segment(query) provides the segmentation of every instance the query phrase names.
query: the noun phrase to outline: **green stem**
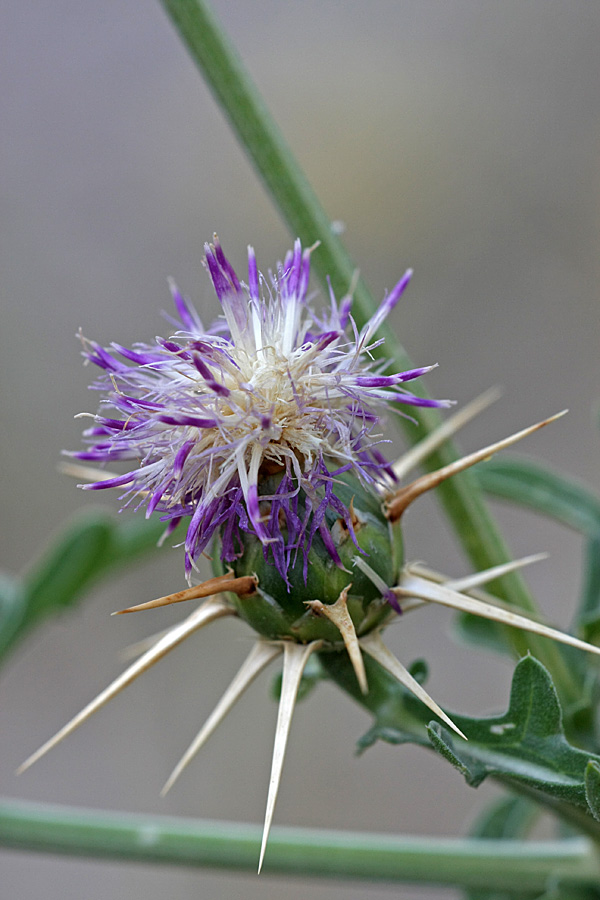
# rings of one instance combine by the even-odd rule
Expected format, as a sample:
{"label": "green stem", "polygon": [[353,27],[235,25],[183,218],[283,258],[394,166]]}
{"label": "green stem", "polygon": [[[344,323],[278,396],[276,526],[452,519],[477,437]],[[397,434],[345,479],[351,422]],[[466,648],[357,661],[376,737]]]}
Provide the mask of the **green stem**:
{"label": "green stem", "polygon": [[[312,263],[322,282],[329,276],[335,293],[340,296],[348,290],[356,268],[338,237],[332,231],[330,221],[238,55],[207,3],[202,0],[160,0],[200,70],[292,233],[308,245],[319,239],[321,243]],[[470,472],[445,481],[437,490],[441,502],[468,557],[476,569],[486,569],[510,559],[510,553]],[[581,694],[558,648],[548,642],[508,629],[507,636],[518,657],[530,651],[550,669],[564,703],[572,703]],[[520,573],[511,573],[497,582],[496,593],[504,600],[526,611],[536,612],[536,605]],[[373,314],[377,304],[360,278],[354,291],[355,317],[359,326]],[[394,362],[403,368],[412,368],[412,363],[390,329],[383,325],[378,333],[387,341],[377,352],[390,358],[393,347]],[[459,454],[453,443],[448,441],[427,459],[426,469],[437,469],[456,459]],[[433,430],[441,421],[436,410],[415,408],[410,411],[425,432]],[[415,438],[414,427],[407,418],[399,417],[412,442]]]}
{"label": "green stem", "polygon": [[[550,877],[583,885],[597,885],[600,880],[600,861],[591,844],[584,839],[550,842],[406,837],[308,829],[274,828],[271,833],[264,873],[282,872],[305,876],[437,884],[501,890],[543,890]],[[257,826],[211,821],[134,815],[10,801],[0,802],[0,845],[6,848],[88,857],[255,872],[262,829]]]}

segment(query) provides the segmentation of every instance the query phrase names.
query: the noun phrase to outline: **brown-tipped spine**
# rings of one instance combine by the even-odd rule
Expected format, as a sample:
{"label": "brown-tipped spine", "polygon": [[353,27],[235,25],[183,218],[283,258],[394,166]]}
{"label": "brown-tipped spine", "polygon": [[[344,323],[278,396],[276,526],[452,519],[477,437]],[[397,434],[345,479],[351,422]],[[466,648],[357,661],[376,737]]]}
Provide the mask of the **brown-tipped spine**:
{"label": "brown-tipped spine", "polygon": [[235,577],[230,573],[207,580],[196,586],[150,601],[115,612],[113,615],[117,615],[161,607],[196,599],[202,599],[222,592],[229,591],[241,596],[251,595],[255,592],[258,582],[256,576],[249,576]]}
{"label": "brown-tipped spine", "polygon": [[497,452],[511,445],[563,416],[567,409],[557,414],[518,432],[500,441],[464,457],[442,468],[418,478],[410,484],[400,489],[386,504],[386,515],[391,522],[396,522],[412,502],[424,493],[436,487],[447,479],[479,462],[489,458]]}

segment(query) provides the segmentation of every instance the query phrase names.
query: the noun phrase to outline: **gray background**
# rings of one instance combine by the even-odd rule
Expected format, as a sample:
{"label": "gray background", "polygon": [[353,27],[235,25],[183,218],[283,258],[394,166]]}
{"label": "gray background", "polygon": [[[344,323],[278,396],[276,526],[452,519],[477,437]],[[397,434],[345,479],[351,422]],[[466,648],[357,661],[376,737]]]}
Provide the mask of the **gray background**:
{"label": "gray background", "polygon": [[[505,397],[463,433],[469,450],[568,405],[569,417],[528,441],[525,450],[598,487],[598,283],[600,108],[599,72],[600,6],[590,2],[371,2],[219,2],[215,5],[330,214],[346,224],[345,238],[358,266],[378,297],[412,264],[417,274],[392,322],[416,363],[440,363],[429,384],[435,393],[465,402],[490,385],[502,384]],[[78,328],[101,342],[147,340],[166,329],[159,312],[170,307],[165,277],[172,274],[207,314],[217,309],[201,264],[201,243],[215,231],[240,269],[251,241],[265,269],[283,254],[291,241],[157,3],[82,3],[38,0],[26,6],[5,3],[0,14],[2,262],[1,440],[2,566],[19,572],[69,514],[98,500],[116,508],[116,498],[86,496],[55,469],[62,447],[78,448],[81,428],[72,415],[94,407],[74,336]],[[18,781],[12,773],[20,762],[121,670],[120,649],[182,615],[166,611],[114,620],[109,611],[183,587],[181,554],[173,550],[92,594],[90,601],[32,636],[10,661],[0,682],[0,789],[3,794],[45,801],[260,822],[263,816],[276,709],[268,697],[269,676],[262,676],[165,801],[157,796],[164,779],[244,657],[251,639],[243,626],[225,621],[189,641]],[[370,724],[360,709],[326,685],[297,710],[276,816],[276,823],[436,834],[459,834],[496,790],[487,784],[474,793],[446,763],[415,748],[376,747],[357,760],[353,742]],[[436,897],[450,894],[429,889],[358,886],[47,858],[1,853],[2,897],[23,899],[205,897],[290,898]],[[506,706],[510,665],[450,642],[450,615],[432,609],[399,625],[388,639],[405,663],[422,654],[431,661],[431,690],[442,705],[475,715]],[[567,624],[578,588],[579,540],[524,513],[498,508],[515,555],[549,548],[553,556],[528,576],[550,621]],[[425,499],[406,516],[408,554],[457,576],[468,569],[433,502]]]}

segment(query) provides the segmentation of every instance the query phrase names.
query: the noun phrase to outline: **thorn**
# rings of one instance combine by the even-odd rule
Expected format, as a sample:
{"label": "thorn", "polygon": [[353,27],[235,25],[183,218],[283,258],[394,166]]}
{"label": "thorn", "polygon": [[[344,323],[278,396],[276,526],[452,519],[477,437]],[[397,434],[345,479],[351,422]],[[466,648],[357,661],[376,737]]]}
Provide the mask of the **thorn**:
{"label": "thorn", "polygon": [[265,667],[277,656],[281,654],[282,650],[281,644],[275,644],[262,640],[258,640],[219,702],[169,777],[161,792],[161,797],[165,796],[179,776],[202,747],[244,692]]}
{"label": "thorn", "polygon": [[357,567],[367,576],[383,597],[387,595],[390,589],[389,587],[382,577],[366,562],[363,557],[357,555],[352,558],[353,565]]}
{"label": "thorn", "polygon": [[401,578],[400,587],[391,589],[402,596],[415,597],[485,618],[551,639],[561,643],[599,655],[600,648],[580,640],[570,635],[503,608],[452,590],[444,585],[434,583],[423,578],[405,573]]}
{"label": "thorn", "polygon": [[[443,584],[447,588],[459,592],[467,593],[491,581],[501,577],[513,571],[523,568],[536,562],[545,560],[549,557],[549,553],[543,552],[515,560],[484,570],[480,571],[458,579],[452,579],[432,571],[423,566],[409,564],[404,570],[409,574],[417,575],[439,584]],[[498,606],[508,606],[498,601]]]}
{"label": "thorn", "polygon": [[498,387],[493,387],[477,397],[452,416],[445,420],[442,425],[421,441],[416,444],[393,465],[394,474],[400,481],[436,449],[471,420],[499,399],[502,392]]}
{"label": "thorn", "polygon": [[468,740],[463,733],[392,653],[383,641],[379,632],[373,632],[360,639],[361,648],[370,655],[384,668],[419,699],[462,738]]}
{"label": "thorn", "polygon": [[213,599],[206,602],[181,623],[173,628],[105,689],[92,701],[23,763],[17,770],[17,774],[21,774],[86,720],[144,672],[150,668],[160,659],[192,633],[221,617],[235,614],[233,609],[222,600]]}
{"label": "thorn", "polygon": [[394,496],[388,501],[386,514],[391,522],[397,521],[412,502],[424,493],[434,488],[447,479],[481,461],[489,458],[497,452],[511,445],[563,416],[568,410],[564,410],[557,414],[518,432],[500,441],[464,457],[442,468],[418,478],[410,484],[396,492]]}
{"label": "thorn", "polygon": [[[519,611],[518,609],[479,589],[479,586],[527,565],[549,558],[549,553],[539,553],[513,561],[458,579],[452,579],[418,563],[412,563],[406,566],[404,570],[407,574],[423,578],[430,582],[443,585],[452,590],[468,594],[476,599],[487,602],[496,607],[505,609],[511,612]],[[424,606],[429,601],[416,597],[409,597],[402,600],[402,613],[407,613]]]}
{"label": "thorn", "polygon": [[259,580],[254,576],[243,576],[235,579],[231,572],[210,579],[196,586],[147,602],[114,612],[110,615],[119,615],[166,606],[195,599],[202,599],[216,594],[223,591],[230,591],[239,595],[249,595],[254,593]]}
{"label": "thorn", "polygon": [[309,656],[322,645],[322,641],[316,641],[305,645],[283,641],[284,656],[283,675],[270,778],[265,818],[258,870],[259,874],[262,868],[280,782],[283,763],[294,709],[301,678]]}
{"label": "thorn", "polygon": [[358,681],[361,691],[365,696],[368,692],[367,679],[363,660],[354,624],[347,607],[347,593],[352,586],[350,583],[340,594],[335,604],[323,604],[320,600],[307,601],[306,605],[316,613],[327,617],[339,630],[343,640]]}

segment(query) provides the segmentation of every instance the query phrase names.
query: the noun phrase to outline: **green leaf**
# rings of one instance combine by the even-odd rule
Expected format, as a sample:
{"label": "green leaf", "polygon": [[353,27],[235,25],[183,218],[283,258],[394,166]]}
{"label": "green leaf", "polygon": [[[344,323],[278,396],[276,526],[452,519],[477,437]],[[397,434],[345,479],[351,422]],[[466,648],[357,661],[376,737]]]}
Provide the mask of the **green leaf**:
{"label": "green leaf", "polygon": [[92,510],[75,516],[41,556],[22,579],[10,579],[7,575],[0,579],[0,659],[4,658],[20,639],[46,617],[61,611],[78,601],[92,585],[115,570],[126,566],[150,552],[156,552],[157,543],[164,530],[164,523],[137,518],[129,520],[121,520],[104,511]]}
{"label": "green leaf", "polygon": [[45,616],[71,603],[76,595],[84,589],[96,566],[96,561],[103,556],[110,539],[110,526],[105,516],[89,515],[76,517],[21,581],[17,593],[13,595],[9,617],[3,620],[0,635],[0,657],[4,655],[24,633]]}
{"label": "green leaf", "polygon": [[[586,786],[586,771],[590,760],[600,766],[600,758],[570,745],[563,732],[561,708],[549,673],[537,660],[530,656],[522,659],[515,669],[508,712],[503,716],[481,719],[456,716],[451,717],[468,737],[468,742],[462,741],[435,721],[427,729],[433,747],[462,773],[469,784],[476,787],[491,774],[509,784],[526,786],[528,793],[542,800],[549,798],[556,809],[566,804],[593,813]],[[590,798],[597,797],[592,786]]]}
{"label": "green leaf", "polygon": [[106,564],[107,553],[111,540],[112,525],[105,513],[92,512],[77,517],[71,521],[23,580],[23,588],[28,597],[28,615],[33,618],[46,613],[56,607],[66,607],[84,590],[100,568]]}
{"label": "green leaf", "polygon": [[594,760],[590,760],[587,765],[585,771],[585,782],[586,798],[589,806],[595,818],[600,821],[600,764]]}
{"label": "green leaf", "polygon": [[594,643],[600,638],[600,534],[588,541],[585,552],[583,581],[578,609],[574,622],[574,631],[584,640]]}
{"label": "green leaf", "polygon": [[15,633],[19,627],[23,617],[24,594],[22,585],[20,580],[11,576],[7,573],[0,573],[0,656],[5,643],[9,640],[9,636]]}
{"label": "green leaf", "polygon": [[598,537],[600,533],[600,500],[584,485],[535,462],[517,457],[496,457],[473,469],[475,478],[484,491],[553,518],[565,525],[589,537]]}
{"label": "green leaf", "polygon": [[374,724],[357,744],[359,754],[379,739],[394,744],[412,743],[433,748],[459,769],[469,784],[476,787],[490,775],[517,792],[547,806],[577,829],[600,839],[600,827],[594,818],[586,796],[585,777],[586,766],[591,759],[600,765],[600,757],[571,745],[564,734],[561,709],[551,677],[543,665],[531,656],[524,657],[515,668],[509,708],[505,715],[486,718],[471,718],[447,711],[451,718],[470,740],[464,741],[431,718],[430,711],[374,660],[365,657],[369,693],[362,695],[346,653],[320,651],[319,658],[327,675],[374,716]]}

